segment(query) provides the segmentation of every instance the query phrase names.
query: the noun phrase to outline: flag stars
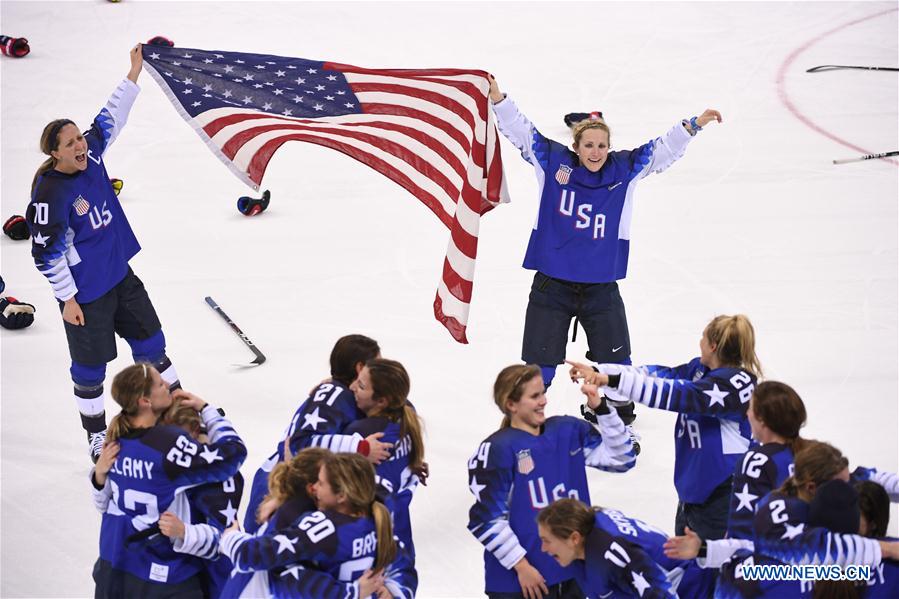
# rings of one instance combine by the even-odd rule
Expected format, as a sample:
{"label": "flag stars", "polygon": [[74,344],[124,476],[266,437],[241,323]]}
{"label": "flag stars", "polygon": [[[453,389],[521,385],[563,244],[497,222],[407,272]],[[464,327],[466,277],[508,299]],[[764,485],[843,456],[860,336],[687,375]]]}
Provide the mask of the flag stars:
{"label": "flag stars", "polygon": [[234,67],[230,65],[226,65],[224,68],[224,72],[226,73],[230,73],[233,72],[234,68]]}
{"label": "flag stars", "polygon": [[276,76],[281,77],[285,76],[286,72],[282,70],[278,70],[275,72]]}
{"label": "flag stars", "polygon": [[334,75],[330,75],[326,78],[330,81],[336,81],[337,79],[338,78]]}
{"label": "flag stars", "polygon": [[298,85],[305,83],[305,79],[303,78],[298,77],[295,81]]}
{"label": "flag stars", "polygon": [[223,94],[223,97],[228,98],[232,97],[232,92],[230,89],[226,89]]}
{"label": "flag stars", "polygon": [[182,91],[183,94],[191,94],[192,92],[192,90],[188,88]]}
{"label": "flag stars", "polygon": [[354,104],[352,103],[346,103],[343,105],[347,108],[353,108],[354,106]]}
{"label": "flag stars", "polygon": [[303,102],[304,98],[298,95],[295,95],[293,99],[293,100],[295,103],[299,103]]}
{"label": "flag stars", "polygon": [[249,96],[245,96],[242,101],[244,104],[248,104],[252,103],[252,98]]}
{"label": "flag stars", "polygon": [[297,67],[293,65],[287,65],[287,68],[290,69],[295,70]]}
{"label": "flag stars", "polygon": [[183,56],[183,58],[185,58],[189,59],[193,57],[193,55],[188,53],[185,53]]}
{"label": "flag stars", "polygon": [[293,114],[291,109],[286,109],[281,113],[285,116],[292,116],[292,114]]}
{"label": "flag stars", "polygon": [[311,69],[307,69],[307,73],[312,74],[313,74],[317,73],[317,69],[309,68]]}
{"label": "flag stars", "polygon": [[152,53],[150,56],[150,58],[154,60],[158,60],[160,57],[161,56],[157,53]]}
{"label": "flag stars", "polygon": [[270,103],[265,103],[262,108],[264,110],[271,110],[272,108],[272,104]]}
{"label": "flag stars", "polygon": [[252,86],[256,89],[260,89],[264,87],[262,84],[257,83]]}
{"label": "flag stars", "polygon": [[333,101],[335,99],[334,97],[329,95],[324,98],[329,101]]}
{"label": "flag stars", "polygon": [[207,58],[206,60],[205,58],[203,62],[206,64],[210,64],[214,62],[212,59]]}
{"label": "flag stars", "polygon": [[255,65],[256,70],[257,69],[261,69],[263,70],[267,68],[266,66],[262,65]]}
{"label": "flag stars", "polygon": [[214,97],[210,94],[206,93],[207,94],[203,94],[203,97],[208,98]]}
{"label": "flag stars", "polygon": [[181,66],[182,63],[179,61],[173,61],[173,66]]}
{"label": "flag stars", "polygon": [[250,73],[248,73],[242,78],[245,79],[247,81],[253,81],[254,79],[254,75]]}
{"label": "flag stars", "polygon": [[192,78],[187,77],[183,82],[183,84],[188,85],[192,85],[193,83]]}
{"label": "flag stars", "polygon": [[196,101],[192,103],[192,107],[198,107],[203,103],[200,101]]}
{"label": "flag stars", "polygon": [[279,96],[283,94],[284,93],[283,90],[279,89],[275,89],[273,92],[274,94]]}
{"label": "flag stars", "polygon": [[320,111],[324,108],[322,104],[316,104],[315,103],[314,108],[316,111]]}
{"label": "flag stars", "polygon": [[212,85],[210,84],[206,84],[202,87],[205,92],[209,92],[212,91]]}
{"label": "flag stars", "polygon": [[345,92],[343,91],[336,91],[337,95],[345,95]]}
{"label": "flag stars", "polygon": [[218,54],[217,53],[213,55],[217,58],[224,58],[224,55]]}
{"label": "flag stars", "polygon": [[318,85],[314,88],[318,91],[322,91],[326,89],[325,86],[321,85]]}
{"label": "flag stars", "polygon": [[245,61],[238,59],[236,59],[235,62],[237,64],[245,64]]}

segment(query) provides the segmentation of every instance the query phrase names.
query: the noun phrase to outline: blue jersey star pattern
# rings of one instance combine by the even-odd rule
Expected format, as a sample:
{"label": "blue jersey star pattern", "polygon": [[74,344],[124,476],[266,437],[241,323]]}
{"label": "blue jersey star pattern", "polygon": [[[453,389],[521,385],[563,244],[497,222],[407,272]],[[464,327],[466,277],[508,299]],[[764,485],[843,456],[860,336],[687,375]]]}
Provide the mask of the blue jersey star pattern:
{"label": "blue jersey star pattern", "polygon": [[715,488],[731,476],[739,459],[749,448],[751,441],[751,430],[746,414],[749,402],[756,383],[756,376],[742,368],[723,367],[711,370],[702,365],[698,357],[679,367],[650,366],[637,367],[612,364],[600,365],[600,370],[620,377],[617,386],[608,390],[611,397],[628,399],[655,408],[676,412],[680,414],[675,430],[675,465],[674,480],[679,499],[687,503],[704,503]]}
{"label": "blue jersey star pattern", "polygon": [[173,583],[181,582],[197,573],[203,565],[198,557],[176,553],[168,538],[158,534],[141,543],[128,543],[129,537],[154,525],[165,511],[171,511],[183,521],[191,522],[187,498],[183,490],[208,483],[222,482],[235,475],[246,456],[246,448],[227,420],[212,407],[208,406],[201,412],[211,439],[208,444],[199,444],[177,427],[161,426],[138,430],[134,435],[118,439],[120,450],[107,479],[111,497],[102,519],[100,538],[100,557],[110,562],[113,568],[124,570],[144,580]]}
{"label": "blue jersey star pattern", "polygon": [[486,591],[491,592],[521,592],[516,572],[511,568],[524,557],[542,574],[549,586],[574,577],[572,567],[563,568],[552,558],[541,551],[536,522],[537,513],[556,499],[571,497],[589,503],[585,465],[613,472],[623,472],[633,467],[636,460],[631,442],[619,417],[614,412],[598,416],[599,430],[589,423],[569,416],[556,416],[547,419],[540,435],[535,435],[513,428],[503,428],[486,439],[468,462],[469,487],[476,500],[469,513],[469,530],[485,547]]}
{"label": "blue jersey star pattern", "polygon": [[128,261],[139,251],[140,247],[109,181],[102,157],[123,126],[139,89],[135,84],[126,79],[118,86],[85,135],[88,149],[86,170],[67,175],[53,169],[39,177],[26,212],[26,219],[32,238],[32,254],[36,267],[50,282],[58,299],[65,300],[75,297],[78,303],[88,303],[102,296],[122,280],[128,272]]}
{"label": "blue jersey star pattern", "polygon": [[734,475],[733,489],[730,504],[727,537],[752,540],[753,536],[753,523],[757,501],[779,487],[793,473],[793,453],[788,445],[777,443],[769,443],[747,451],[738,463]]}

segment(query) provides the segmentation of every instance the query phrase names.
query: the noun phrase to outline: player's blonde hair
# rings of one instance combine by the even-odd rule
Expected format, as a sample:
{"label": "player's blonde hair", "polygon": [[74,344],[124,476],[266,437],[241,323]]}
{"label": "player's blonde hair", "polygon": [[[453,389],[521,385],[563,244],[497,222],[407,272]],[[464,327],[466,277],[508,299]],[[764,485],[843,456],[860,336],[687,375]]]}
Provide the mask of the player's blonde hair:
{"label": "player's blonde hair", "polygon": [[389,511],[376,496],[375,468],[363,457],[356,453],[338,453],[327,456],[322,465],[325,476],[334,494],[345,494],[347,506],[351,513],[361,513],[374,519],[377,542],[376,559],[372,569],[376,571],[383,569],[395,560],[397,550],[393,535],[393,529]]}
{"label": "player's blonde hair", "polygon": [[511,418],[507,404],[509,401],[516,403],[521,399],[524,386],[535,377],[542,376],[539,366],[518,364],[505,367],[497,376],[494,385],[494,401],[504,415],[500,428],[508,428],[511,424]]}
{"label": "player's blonde hair", "polygon": [[727,315],[716,316],[705,328],[703,333],[709,342],[716,346],[714,352],[722,366],[741,367],[760,378],[762,374],[762,369],[758,358],[755,352],[755,336],[754,329],[747,316],[740,314],[731,316]]}
{"label": "player's blonde hair", "polygon": [[139,401],[142,397],[149,397],[152,387],[152,373],[155,369],[147,362],[137,362],[119,372],[113,379],[110,392],[113,399],[121,406],[121,411],[111,419],[107,432],[106,440],[107,444],[131,433],[134,429],[130,422],[130,418],[138,415]]}
{"label": "player's blonde hair", "polygon": [[786,479],[777,492],[793,497],[798,497],[802,489],[811,483],[818,487],[835,477],[848,467],[848,460],[843,455],[840,450],[826,442],[807,440],[804,448],[794,456],[794,474]]}
{"label": "player's blonde hair", "polygon": [[270,473],[268,481],[269,495],[281,504],[294,497],[308,497],[307,486],[313,484],[317,481],[321,466],[331,454],[330,450],[314,447],[310,447],[301,451],[289,461],[281,462],[276,465]]}
{"label": "player's blonde hair", "polygon": [[182,405],[181,399],[174,399],[171,406],[165,411],[160,419],[161,424],[177,426],[187,431],[195,439],[203,432],[203,421],[199,413],[195,408]]}
{"label": "player's blonde hair", "polygon": [[579,122],[572,127],[572,133],[575,147],[579,145],[582,136],[585,131],[591,129],[597,129],[606,132],[609,145],[611,145],[611,134],[610,129],[603,119],[586,119]]}

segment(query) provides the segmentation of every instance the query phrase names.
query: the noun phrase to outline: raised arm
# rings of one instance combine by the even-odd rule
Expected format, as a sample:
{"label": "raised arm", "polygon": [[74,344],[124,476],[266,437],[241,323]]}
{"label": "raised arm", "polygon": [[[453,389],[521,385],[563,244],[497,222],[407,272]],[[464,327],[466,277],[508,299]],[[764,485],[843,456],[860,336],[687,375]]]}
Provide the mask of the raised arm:
{"label": "raised arm", "polygon": [[543,135],[539,133],[529,119],[519,111],[518,107],[513,101],[500,91],[497,83],[491,74],[489,95],[497,120],[497,124],[500,131],[521,153],[522,157],[542,173],[543,169],[540,160],[534,148],[544,145],[549,142]]}
{"label": "raised arm", "polygon": [[644,161],[648,156],[648,161],[641,165],[642,169],[639,176],[644,177],[649,174],[662,172],[683,156],[691,139],[709,123],[723,121],[720,112],[713,109],[707,109],[699,116],[684,120],[670,129],[663,135],[642,146],[640,154]]}
{"label": "raised arm", "polygon": [[140,90],[137,82],[143,63],[141,45],[137,44],[130,52],[131,67],[126,77],[113,91],[106,103],[94,120],[90,133],[95,133],[100,143],[100,150],[102,156],[115,140],[125,125],[132,107]]}
{"label": "raised arm", "polygon": [[599,395],[596,385],[583,384],[582,391],[588,400],[581,412],[590,425],[582,427],[584,454],[586,465],[609,472],[624,472],[634,467],[636,460],[633,444],[623,422],[613,407],[609,407],[606,401]]}

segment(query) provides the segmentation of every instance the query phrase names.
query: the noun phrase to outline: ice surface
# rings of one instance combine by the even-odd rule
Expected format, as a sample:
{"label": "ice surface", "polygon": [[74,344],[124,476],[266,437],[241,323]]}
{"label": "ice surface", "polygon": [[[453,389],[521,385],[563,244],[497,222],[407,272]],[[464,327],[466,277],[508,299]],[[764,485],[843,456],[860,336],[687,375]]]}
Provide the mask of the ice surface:
{"label": "ice surface", "polygon": [[[810,408],[806,437],[831,440],[856,463],[897,471],[897,165],[880,160],[834,167],[830,160],[860,154],[802,123],[780,100],[778,74],[790,55],[815,38],[784,70],[782,90],[800,113],[841,140],[873,152],[896,150],[898,93],[896,73],[851,71],[805,74],[804,69],[821,63],[897,66],[897,3],[275,3],[1,2],[2,33],[29,38],[33,53],[23,60],[2,58],[2,217],[25,212],[41,128],[51,119],[69,116],[85,127],[128,68],[127,52],[133,43],[164,34],[180,46],[278,54],[377,67],[472,67],[488,69],[546,135],[565,140],[562,114],[601,109],[611,125],[615,147],[634,147],[708,106],[722,110],[724,123],[701,132],[681,162],[638,188],[629,278],[622,282],[636,363],[679,363],[696,355],[701,329],[714,314],[742,312],[752,317],[766,374],[795,386]],[[316,146],[290,143],[271,162],[264,184],[274,197],[267,213],[252,219],[238,214],[234,202],[248,191],[203,145],[147,75],[141,76],[142,91],[126,129],[106,156],[109,173],[126,181],[121,200],[144,248],[131,264],[144,280],[163,322],[170,352],[187,388],[226,409],[251,452],[243,472],[249,478],[275,442],[310,386],[328,374],[327,357],[334,340],[352,331],[378,338],[387,356],[404,362],[412,376],[414,400],[426,422],[430,484],[419,491],[412,508],[423,597],[474,597],[483,589],[482,549],[466,529],[470,497],[465,460],[501,420],[489,394],[496,372],[519,359],[520,337],[531,274],[520,267],[536,206],[534,174],[505,140],[502,148],[513,202],[483,219],[468,346],[457,345],[430,314],[448,233],[422,204],[401,188],[347,156]],[[64,333],[49,286],[31,263],[28,244],[0,239],[7,292],[37,306],[37,322],[26,331],[2,331],[2,597],[92,596],[91,566],[97,555],[99,519],[89,499],[87,449],[71,393]],[[673,415],[642,409],[637,424],[644,446],[636,468],[623,476],[591,473],[593,503],[617,507],[671,531],[676,501],[671,482]],[[252,356],[202,300],[211,294],[270,358],[265,365],[248,371],[231,366]],[[549,393],[551,413],[575,413],[580,395],[561,375]],[[128,346],[120,341],[120,356],[108,369],[113,374],[130,362]],[[581,334],[568,355],[582,356],[587,347]]]}

